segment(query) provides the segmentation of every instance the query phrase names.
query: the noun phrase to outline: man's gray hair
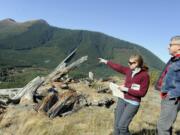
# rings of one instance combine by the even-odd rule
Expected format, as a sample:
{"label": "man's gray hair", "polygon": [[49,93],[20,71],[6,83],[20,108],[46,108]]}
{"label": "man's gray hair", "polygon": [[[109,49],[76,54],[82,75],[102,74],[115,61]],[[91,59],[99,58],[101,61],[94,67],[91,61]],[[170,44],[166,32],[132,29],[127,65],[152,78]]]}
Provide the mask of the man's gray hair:
{"label": "man's gray hair", "polygon": [[171,42],[172,40],[176,41],[180,41],[180,36],[175,36],[171,38]]}

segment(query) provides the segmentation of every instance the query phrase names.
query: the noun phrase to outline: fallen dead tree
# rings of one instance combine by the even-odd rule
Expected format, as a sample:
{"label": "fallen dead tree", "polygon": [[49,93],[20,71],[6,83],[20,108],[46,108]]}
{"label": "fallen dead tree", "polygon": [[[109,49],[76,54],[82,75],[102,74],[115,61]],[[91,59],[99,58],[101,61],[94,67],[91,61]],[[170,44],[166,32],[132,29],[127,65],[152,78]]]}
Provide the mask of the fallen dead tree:
{"label": "fallen dead tree", "polygon": [[34,108],[37,112],[44,112],[48,117],[53,118],[57,116],[65,116],[73,113],[84,107],[89,106],[104,106],[108,108],[113,104],[114,104],[114,100],[110,98],[105,98],[101,100],[94,102],[96,101],[92,101],[88,100],[87,95],[80,93],[76,91],[69,90],[61,94],[53,93],[51,93],[47,96],[46,96],[42,102],[43,103],[36,104]]}
{"label": "fallen dead tree", "polygon": [[12,96],[10,93],[9,101],[7,102],[11,103],[9,102],[18,103],[21,99],[21,97],[24,101],[26,99],[32,102],[33,98],[33,94],[35,90],[36,91],[41,85],[44,81],[44,78],[43,77],[39,77],[39,76],[35,78],[31,81],[23,88],[18,91],[16,95]]}
{"label": "fallen dead tree", "polygon": [[[68,113],[69,114],[78,110],[84,106],[88,104],[85,97],[81,94],[80,94],[75,91],[68,91],[70,92],[66,92],[60,95],[59,96],[59,100],[47,111],[47,115],[51,118],[53,118],[57,116],[63,116]],[[81,104],[80,102],[81,100]]]}
{"label": "fallen dead tree", "polygon": [[87,61],[88,56],[83,56],[85,57],[82,57],[68,66],[63,68],[61,68],[58,70],[57,71],[56,75],[52,77],[51,81],[55,81],[63,75],[67,73],[71,70],[72,70],[78,66],[82,63],[86,61]]}
{"label": "fallen dead tree", "polygon": [[[11,103],[22,104],[35,104],[35,105],[34,109],[38,112],[44,112],[48,117],[53,118],[57,116],[65,116],[77,111],[83,107],[88,106],[101,106],[110,107],[114,102],[114,100],[109,98],[104,98],[98,101],[89,100],[87,95],[82,92],[78,92],[78,90],[73,89],[68,86],[69,83],[73,82],[71,77],[69,78],[63,79],[66,74],[72,70],[76,68],[81,64],[88,60],[88,56],[81,57],[81,58],[73,62],[69,65],[67,63],[72,57],[75,53],[77,49],[76,49],[64,59],[50,74],[45,77],[39,77],[39,76],[35,78],[26,85],[25,87],[21,88],[15,88],[10,90],[10,89],[6,91],[2,91],[2,95],[0,92],[0,98],[3,94],[4,95],[8,98],[8,102],[1,101],[3,102],[3,106]],[[59,88],[62,90],[59,92],[56,90],[54,85],[52,85],[54,82],[59,82]],[[51,85],[50,89],[48,85]],[[93,81],[93,79],[90,80]]]}
{"label": "fallen dead tree", "polygon": [[10,95],[14,95],[23,88],[12,88],[10,89],[0,89],[0,97],[1,99],[10,97]]}
{"label": "fallen dead tree", "polygon": [[44,84],[44,85],[48,83],[50,81],[51,81],[52,78],[57,75],[60,71],[66,67],[68,60],[70,60],[77,50],[76,48],[75,50],[73,50],[60,64],[52,71],[54,72],[52,72],[47,76],[45,81]]}

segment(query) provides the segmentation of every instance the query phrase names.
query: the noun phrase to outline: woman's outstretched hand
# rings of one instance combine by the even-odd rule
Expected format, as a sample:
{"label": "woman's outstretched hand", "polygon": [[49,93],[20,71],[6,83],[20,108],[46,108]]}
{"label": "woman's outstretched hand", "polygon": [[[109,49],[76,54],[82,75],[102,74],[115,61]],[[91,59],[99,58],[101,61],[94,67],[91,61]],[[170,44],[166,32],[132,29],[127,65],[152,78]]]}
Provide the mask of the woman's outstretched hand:
{"label": "woman's outstretched hand", "polygon": [[99,63],[102,63],[107,64],[107,60],[106,60],[102,58],[97,58],[99,59]]}

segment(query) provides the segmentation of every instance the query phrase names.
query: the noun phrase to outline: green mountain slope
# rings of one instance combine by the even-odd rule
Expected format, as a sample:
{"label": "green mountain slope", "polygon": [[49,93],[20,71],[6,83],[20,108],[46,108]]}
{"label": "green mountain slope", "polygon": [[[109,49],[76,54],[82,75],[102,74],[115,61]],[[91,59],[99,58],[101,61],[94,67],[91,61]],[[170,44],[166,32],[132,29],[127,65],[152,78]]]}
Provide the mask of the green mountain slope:
{"label": "green mountain slope", "polygon": [[164,63],[156,56],[148,50],[138,45],[106,35],[102,33],[82,30],[76,30],[64,29],[51,26],[44,20],[40,20],[28,21],[23,23],[19,23],[11,19],[7,19],[0,21],[0,68],[11,66],[25,66],[42,67],[50,69],[56,67],[58,63],[62,60],[75,48],[77,48],[77,52],[75,56],[72,61],[84,55],[88,55],[89,57],[88,61],[79,69],[79,72],[85,73],[91,70],[92,71],[97,72],[98,75],[111,74],[115,72],[109,70],[104,66],[98,63],[97,57],[102,57],[108,59],[127,65],[127,61],[130,55],[134,53],[139,53],[143,55],[146,64],[152,69],[161,70]]}

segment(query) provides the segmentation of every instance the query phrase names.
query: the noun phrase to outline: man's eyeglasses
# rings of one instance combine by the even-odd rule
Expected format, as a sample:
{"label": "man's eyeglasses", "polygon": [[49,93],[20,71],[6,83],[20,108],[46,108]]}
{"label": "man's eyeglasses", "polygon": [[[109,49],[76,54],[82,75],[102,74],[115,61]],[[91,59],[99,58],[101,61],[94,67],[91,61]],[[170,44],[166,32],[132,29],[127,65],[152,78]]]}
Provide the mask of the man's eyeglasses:
{"label": "man's eyeglasses", "polygon": [[180,45],[180,44],[169,44],[170,47],[174,45]]}
{"label": "man's eyeglasses", "polygon": [[137,62],[133,62],[129,61],[128,64],[131,65],[135,64]]}

